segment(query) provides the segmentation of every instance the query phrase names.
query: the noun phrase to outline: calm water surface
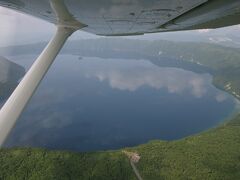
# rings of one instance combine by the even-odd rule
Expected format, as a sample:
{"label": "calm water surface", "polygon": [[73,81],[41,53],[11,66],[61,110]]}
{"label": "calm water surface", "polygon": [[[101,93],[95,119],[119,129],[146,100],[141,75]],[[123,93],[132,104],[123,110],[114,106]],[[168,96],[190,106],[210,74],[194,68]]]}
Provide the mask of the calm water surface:
{"label": "calm water surface", "polygon": [[[189,135],[194,134],[215,126],[231,114],[237,104],[232,96],[215,88],[211,83],[212,77],[207,74],[198,74],[180,69],[172,68],[162,68],[157,66],[146,60],[127,60],[117,59],[83,58],[79,60],[77,56],[67,55],[60,55],[41,84],[26,110],[16,125],[6,143],[6,146],[20,146],[43,147],[54,149],[64,149],[80,151],[87,151],[113,149],[145,143],[150,140],[157,139],[170,140],[182,138]],[[11,57],[15,62],[28,68],[30,64],[35,57],[31,55]]]}

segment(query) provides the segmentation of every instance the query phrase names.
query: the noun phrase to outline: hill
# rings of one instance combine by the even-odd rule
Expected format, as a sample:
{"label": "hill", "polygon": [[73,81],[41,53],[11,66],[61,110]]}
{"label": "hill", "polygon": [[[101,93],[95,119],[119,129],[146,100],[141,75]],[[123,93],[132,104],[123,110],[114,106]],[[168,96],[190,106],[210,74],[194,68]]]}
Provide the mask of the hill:
{"label": "hill", "polygon": [[11,94],[11,93],[17,85],[18,84],[18,80],[25,74],[25,69],[22,67],[10,61],[5,58],[0,56],[0,100],[2,100]]}
{"label": "hill", "polygon": [[[227,123],[206,132],[179,140],[175,141],[164,141],[156,140],[137,147],[123,149],[138,153],[141,157],[140,161],[137,163],[137,167],[143,179],[195,179],[223,179],[236,180],[240,178],[240,115]],[[123,154],[122,150],[90,153],[76,153],[64,151],[53,151],[42,149],[20,148],[13,149],[0,149],[0,179],[90,179],[136,179],[130,165],[128,158]]]}
{"label": "hill", "polygon": [[[175,141],[165,141],[157,140],[135,147],[112,151],[88,153],[76,153],[64,151],[54,151],[42,149],[21,148],[5,149],[0,149],[0,179],[136,179],[132,170],[128,158],[121,152],[124,150],[131,152],[135,152],[140,155],[141,159],[136,165],[143,179],[200,179],[224,179],[234,180],[240,179],[240,114],[233,119],[218,127],[199,134]],[[71,42],[63,49],[62,53],[68,53],[83,56],[97,56],[107,58],[115,57],[124,58],[141,59],[145,58],[157,65],[174,66],[197,71],[201,68],[200,72],[208,72],[212,74],[214,78],[213,82],[217,87],[225,90],[239,98],[240,92],[240,54],[239,49],[225,47],[211,44],[201,43],[158,41],[151,42],[145,41],[129,40],[126,44],[126,40],[121,40],[97,39],[99,40],[81,41],[77,41]],[[16,49],[17,54],[26,53],[27,48],[23,46]],[[39,44],[32,48],[39,52]]]}

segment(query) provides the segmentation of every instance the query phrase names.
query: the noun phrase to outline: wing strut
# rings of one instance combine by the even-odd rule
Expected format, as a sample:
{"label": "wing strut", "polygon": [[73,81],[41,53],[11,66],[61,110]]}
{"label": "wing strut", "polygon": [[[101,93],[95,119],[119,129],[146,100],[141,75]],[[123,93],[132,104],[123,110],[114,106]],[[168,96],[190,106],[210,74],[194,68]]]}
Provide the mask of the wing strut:
{"label": "wing strut", "polygon": [[1,147],[9,133],[15,124],[18,118],[31,98],[39,84],[48,70],[67,39],[76,29],[60,26],[58,26],[57,31],[55,35],[40,55],[36,60],[17,87],[4,105],[0,111],[0,145]]}

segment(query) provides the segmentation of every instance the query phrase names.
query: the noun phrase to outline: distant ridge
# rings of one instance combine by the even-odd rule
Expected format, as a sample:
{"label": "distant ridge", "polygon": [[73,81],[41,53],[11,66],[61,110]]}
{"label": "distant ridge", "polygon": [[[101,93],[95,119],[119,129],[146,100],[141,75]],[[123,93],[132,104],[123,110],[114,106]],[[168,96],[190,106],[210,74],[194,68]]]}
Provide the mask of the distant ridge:
{"label": "distant ridge", "polygon": [[25,69],[21,66],[15,63],[10,61],[4,57],[2,56],[0,56],[0,101],[4,99],[8,96],[9,96],[12,91],[14,90],[18,83],[19,79],[21,79],[25,73]]}

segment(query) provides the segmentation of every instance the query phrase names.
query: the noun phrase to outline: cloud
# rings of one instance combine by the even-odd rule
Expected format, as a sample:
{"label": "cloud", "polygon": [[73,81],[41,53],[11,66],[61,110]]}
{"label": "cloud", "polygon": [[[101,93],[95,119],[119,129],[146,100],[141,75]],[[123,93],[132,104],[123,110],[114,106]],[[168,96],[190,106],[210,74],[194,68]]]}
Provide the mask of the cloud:
{"label": "cloud", "polygon": [[72,119],[70,117],[63,113],[59,112],[53,112],[53,113],[49,115],[41,121],[41,126],[44,128],[62,128],[71,124],[72,124]]}
{"label": "cloud", "polygon": [[202,30],[197,30],[197,32],[202,33],[207,33],[211,31],[210,29],[200,29]]}
{"label": "cloud", "polygon": [[192,89],[192,93],[195,97],[199,98],[203,96],[203,95],[207,93],[206,85],[205,81],[206,81],[204,78],[200,77],[195,77],[197,78],[193,78],[189,80],[189,82],[191,85]]}
{"label": "cloud", "polygon": [[[1,21],[0,26],[0,46],[4,46],[20,44],[24,44],[44,41],[48,41],[53,35],[56,29],[53,24],[49,23],[46,21],[12,10],[5,8],[0,6],[0,17]],[[90,38],[94,38],[99,37],[82,31],[78,31],[72,35],[70,39]]]}
{"label": "cloud", "polygon": [[227,98],[226,94],[222,93],[218,93],[216,96],[216,101],[219,102],[224,102]]}
{"label": "cloud", "polygon": [[37,18],[14,11],[6,8],[0,7],[0,16],[1,20],[0,27],[0,46],[6,46],[14,44],[22,44],[31,42],[35,40],[41,41],[47,37],[51,36],[53,33],[55,29],[53,25]]}
{"label": "cloud", "polygon": [[235,98],[234,100],[235,104],[235,108],[236,112],[239,112],[240,110],[240,101],[239,100]]}
{"label": "cloud", "polygon": [[177,93],[179,94],[186,90],[190,92],[194,97],[198,98],[202,97],[207,91],[206,86],[208,82],[206,79],[210,80],[209,76],[205,75],[200,75],[187,71],[179,69],[173,68],[161,68],[154,65],[149,62],[140,60],[136,61],[133,60],[129,61],[125,61],[121,63],[118,62],[117,66],[111,66],[111,63],[116,63],[110,60],[104,60],[104,63],[98,63],[98,68],[92,68],[95,70],[86,73],[86,76],[90,78],[93,77],[97,78],[100,81],[107,81],[111,87],[115,89],[131,91],[135,91],[141,87],[146,86],[159,90],[164,88],[168,90],[169,93]]}

